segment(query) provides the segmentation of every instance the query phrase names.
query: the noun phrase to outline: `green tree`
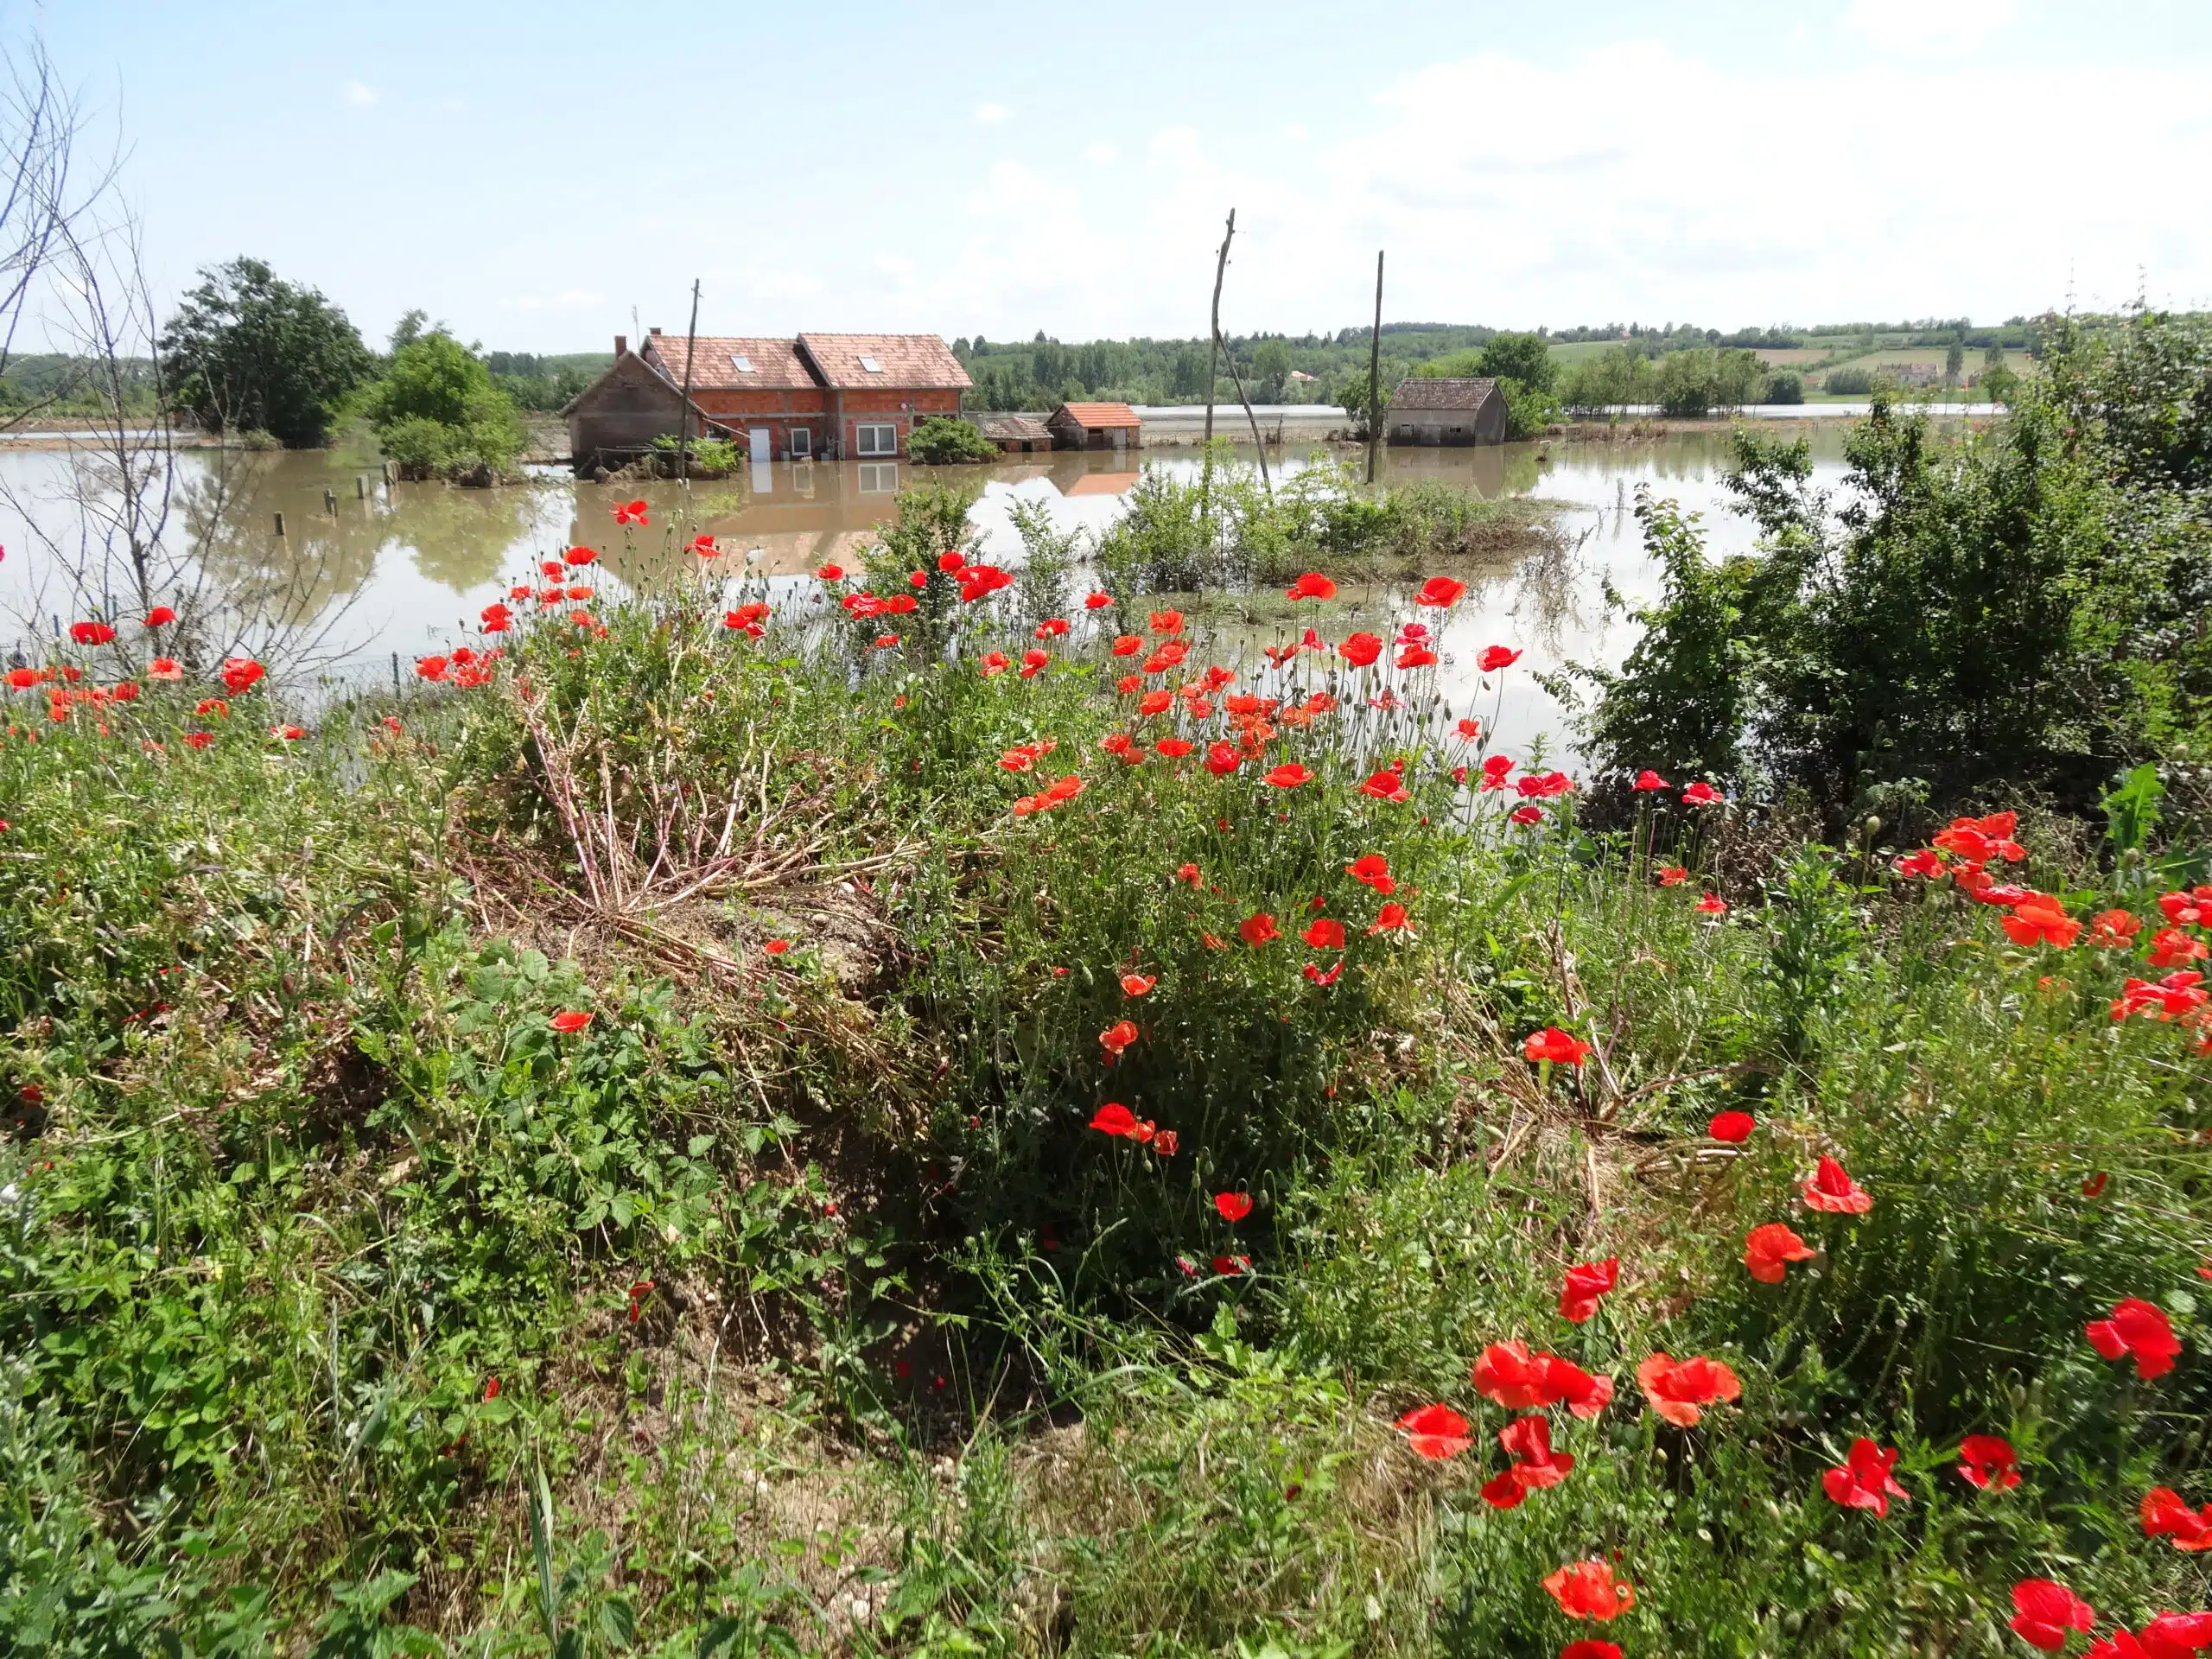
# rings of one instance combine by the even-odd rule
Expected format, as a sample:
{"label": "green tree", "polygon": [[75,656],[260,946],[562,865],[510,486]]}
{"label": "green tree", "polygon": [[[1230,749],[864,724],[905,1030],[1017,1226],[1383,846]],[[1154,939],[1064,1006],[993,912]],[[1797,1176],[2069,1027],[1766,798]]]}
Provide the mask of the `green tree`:
{"label": "green tree", "polygon": [[1554,394],[1558,386],[1558,367],[1544,339],[1535,334],[1506,334],[1496,335],[1480,349],[1476,372],[1483,376],[1516,381],[1533,392]]}
{"label": "green tree", "polygon": [[391,367],[368,394],[365,411],[384,449],[413,478],[439,476],[486,482],[512,468],[526,435],[514,398],[493,383],[486,364],[443,331],[436,329],[402,346],[394,353]]}
{"label": "green tree", "polygon": [[316,290],[286,283],[262,261],[243,257],[200,271],[201,283],[187,295],[160,340],[172,404],[210,432],[266,430],[290,448],[315,447],[326,441],[343,401],[372,375],[375,361],[346,315]]}
{"label": "green tree", "polygon": [[1601,410],[1652,402],[1653,372],[1649,359],[1634,345],[1622,341],[1595,357],[1585,359],[1570,371],[1562,391],[1562,402],[1575,409]]}
{"label": "green tree", "polygon": [[1289,347],[1282,340],[1270,339],[1261,341],[1252,353],[1249,367],[1255,401],[1265,404],[1281,403],[1287,379],[1294,365]]}

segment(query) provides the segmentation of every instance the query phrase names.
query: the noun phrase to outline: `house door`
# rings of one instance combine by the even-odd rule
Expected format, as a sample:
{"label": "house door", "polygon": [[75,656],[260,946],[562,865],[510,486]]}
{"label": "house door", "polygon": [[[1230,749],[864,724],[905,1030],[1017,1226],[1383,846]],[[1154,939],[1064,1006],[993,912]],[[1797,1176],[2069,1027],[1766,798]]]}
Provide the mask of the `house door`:
{"label": "house door", "polygon": [[749,458],[755,463],[773,460],[772,429],[765,427],[751,428],[748,434]]}

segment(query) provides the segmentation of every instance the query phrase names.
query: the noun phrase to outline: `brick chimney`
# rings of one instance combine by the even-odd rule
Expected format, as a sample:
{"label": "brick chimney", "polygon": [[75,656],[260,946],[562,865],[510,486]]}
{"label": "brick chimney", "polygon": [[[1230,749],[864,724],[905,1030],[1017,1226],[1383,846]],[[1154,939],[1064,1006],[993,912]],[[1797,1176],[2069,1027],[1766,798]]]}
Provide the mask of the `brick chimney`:
{"label": "brick chimney", "polygon": [[652,336],[658,337],[661,335],[662,330],[659,327],[656,326],[650,328],[650,332]]}
{"label": "brick chimney", "polygon": [[614,352],[618,358],[627,352],[627,336],[617,334],[614,337]]}

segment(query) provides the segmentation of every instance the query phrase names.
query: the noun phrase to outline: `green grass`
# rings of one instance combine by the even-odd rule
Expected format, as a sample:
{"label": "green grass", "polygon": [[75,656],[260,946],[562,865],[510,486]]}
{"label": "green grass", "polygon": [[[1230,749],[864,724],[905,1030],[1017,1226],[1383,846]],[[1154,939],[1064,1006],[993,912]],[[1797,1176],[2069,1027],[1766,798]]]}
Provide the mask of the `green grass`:
{"label": "green grass", "polygon": [[[2135,1506],[2153,1482],[2206,1504],[2209,1070],[2190,1027],[2108,1014],[2140,951],[2016,947],[1993,908],[1888,872],[1890,848],[1828,853],[1757,813],[1657,803],[1605,830],[1555,797],[1532,828],[1451,771],[1481,761],[1421,671],[1230,658],[1210,711],[1141,715],[1118,677],[1177,687],[1224,657],[1203,634],[1170,671],[1107,649],[1160,603],[1137,587],[1075,624],[1035,678],[977,667],[1034,639],[932,572],[912,614],[853,621],[818,596],[779,591],[757,641],[674,601],[609,606],[604,633],[531,623],[489,685],[327,710],[304,742],[271,741],[268,687],[203,720],[181,687],[50,721],[26,691],[0,756],[0,1069],[21,1120],[0,1150],[1,1632],[22,1652],[1550,1655],[1593,1630],[1634,1655],[2006,1654],[2013,1582],[2061,1579],[2117,1624],[2205,1602],[2205,1560],[2141,1535]],[[1516,1338],[1616,1382],[1595,1420],[1552,1414],[1573,1473],[1510,1510],[1481,1501],[1508,1413],[1469,1380],[1486,1346]],[[1743,1394],[1685,1430],[1646,1409],[1633,1372],[1656,1351],[1725,1359]],[[2132,1294],[2169,1311],[2183,1352],[2156,1381],[2097,1357],[2082,1328]],[[2009,877],[2152,916],[2158,891],[2099,872],[2046,820]],[[1820,1480],[1861,1433],[1898,1451],[1909,1499],[1881,1516],[1831,1503]],[[1636,1609],[1603,1629],[1570,1624],[1540,1581],[1595,1556],[1635,1583]],[[1306,705],[1226,778],[1200,766],[1245,692]],[[1964,1433],[2003,1433],[2021,1454],[2017,1490],[1979,1493],[1952,1470]],[[1470,1452],[1424,1462],[1391,1425],[1433,1401],[1474,1421]],[[1769,1286],[1744,1270],[1745,1230],[1784,1220],[1819,1252]],[[1827,1153],[1874,1195],[1864,1216],[1809,1213],[1796,1190]],[[1557,1312],[1566,1267],[1618,1254],[1622,1283],[1584,1325]],[[1088,1127],[1108,1099],[1179,1137],[1172,1155]],[[1581,1067],[1530,1065],[1522,1039],[1554,1023],[1597,1046]],[[1100,740],[1181,732],[1197,752],[1125,765]],[[1704,1134],[1723,1108],[1759,1119],[1740,1149]],[[1283,620],[1343,638],[1348,598]],[[1008,810],[1062,775],[1084,788],[1048,811]],[[1388,859],[1389,896],[1346,871],[1368,853]],[[1404,801],[1358,787],[1402,760]],[[1344,924],[1342,949],[1299,938],[1318,918]],[[1295,760],[1314,781],[1277,790],[1262,774]],[[1127,1017],[1139,1035],[1114,1059],[1099,1034]],[[1281,937],[1248,946],[1238,924],[1264,912]]]}

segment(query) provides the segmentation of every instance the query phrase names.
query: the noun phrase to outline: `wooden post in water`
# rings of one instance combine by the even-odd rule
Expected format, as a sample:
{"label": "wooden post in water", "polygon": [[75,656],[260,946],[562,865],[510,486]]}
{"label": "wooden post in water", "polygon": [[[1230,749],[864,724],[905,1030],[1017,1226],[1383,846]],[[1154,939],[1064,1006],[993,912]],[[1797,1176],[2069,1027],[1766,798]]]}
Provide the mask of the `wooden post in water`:
{"label": "wooden post in water", "polygon": [[334,517],[338,511],[338,503],[334,491],[326,487],[324,492],[326,512]]}
{"label": "wooden post in water", "polygon": [[274,534],[279,537],[283,537],[286,532],[284,515],[281,511],[274,513]]}
{"label": "wooden post in water", "polygon": [[700,282],[695,278],[690,325],[687,335],[687,350],[682,392],[683,408],[679,415],[678,480],[688,485],[689,429],[691,411],[690,398],[693,371],[693,354],[696,349],[696,327],[700,294]]}
{"label": "wooden post in water", "polygon": [[1229,212],[1224,238],[1218,250],[1216,282],[1214,286],[1211,315],[1207,397],[1202,453],[1201,514],[1202,530],[1210,512],[1211,450],[1220,339],[1218,313],[1226,262],[1234,232],[1235,208]]}
{"label": "wooden post in water", "polygon": [[357,474],[356,481],[357,488],[357,499],[366,500],[369,494],[368,479],[366,474]]}
{"label": "wooden post in water", "polygon": [[1377,407],[1379,394],[1379,335],[1383,278],[1383,251],[1378,249],[1374,321],[1370,341],[1370,378],[1368,417],[1369,432],[1365,468],[1365,480],[1370,486],[1375,482],[1381,412]]}

